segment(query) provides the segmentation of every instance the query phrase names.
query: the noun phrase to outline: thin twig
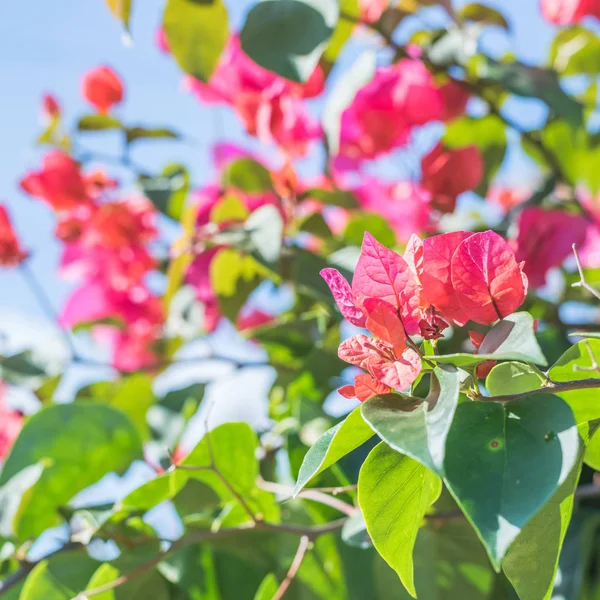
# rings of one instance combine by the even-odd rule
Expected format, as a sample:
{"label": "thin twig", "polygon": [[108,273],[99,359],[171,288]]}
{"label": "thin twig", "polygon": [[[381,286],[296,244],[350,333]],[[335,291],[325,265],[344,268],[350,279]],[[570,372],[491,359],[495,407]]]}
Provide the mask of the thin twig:
{"label": "thin twig", "polygon": [[281,600],[287,590],[296,576],[304,558],[309,548],[310,542],[309,538],[307,536],[303,536],[300,540],[299,545],[291,565],[287,573],[285,578],[274,595],[272,600]]}
{"label": "thin twig", "polygon": [[[357,509],[352,505],[316,489],[307,489],[300,492],[296,497],[309,500],[325,505],[327,505],[349,516],[353,515]],[[258,482],[258,487],[264,490],[277,494],[284,494],[287,500],[293,498],[293,487],[273,482],[265,481],[261,479]]]}
{"label": "thin twig", "polygon": [[572,284],[572,287],[582,287],[585,289],[595,297],[600,300],[600,291],[597,290],[587,282],[585,276],[583,268],[575,243],[572,247],[575,258],[578,270],[580,277],[580,281]]}

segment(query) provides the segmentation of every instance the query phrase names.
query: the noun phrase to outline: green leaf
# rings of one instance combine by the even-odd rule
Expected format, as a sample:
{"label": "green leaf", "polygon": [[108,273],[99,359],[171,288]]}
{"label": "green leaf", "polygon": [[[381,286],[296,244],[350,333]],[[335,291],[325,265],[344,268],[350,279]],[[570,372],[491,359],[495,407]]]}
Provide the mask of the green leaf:
{"label": "green leaf", "polygon": [[458,13],[461,18],[465,20],[472,21],[486,25],[496,25],[506,30],[510,30],[509,23],[501,12],[488,6],[478,3],[469,3],[462,8]]}
{"label": "green leaf", "polygon": [[284,222],[281,214],[277,207],[271,204],[267,204],[252,212],[246,221],[244,228],[248,234],[251,245],[253,249],[261,260],[268,264],[274,264],[280,257],[283,240]]}
{"label": "green leaf", "polygon": [[579,25],[559,31],[552,43],[550,54],[550,66],[563,75],[574,75],[581,74],[596,75],[600,74],[600,40],[595,33]]}
{"label": "green leaf", "polygon": [[130,17],[132,5],[132,0],[105,0],[110,10],[115,17],[122,22],[126,30],[129,30],[130,26]]}
{"label": "green leaf", "polygon": [[391,448],[409,456],[435,472],[442,473],[446,440],[458,402],[461,381],[459,371],[452,366],[435,367],[431,391],[426,399],[415,406],[415,403],[397,394],[390,394],[373,398],[363,404],[361,410],[363,418],[373,429]]}
{"label": "green leaf", "polygon": [[96,114],[91,115],[86,115],[80,118],[77,124],[77,129],[80,131],[99,131],[119,129],[119,130],[123,128],[123,126],[119,120],[108,115]]}
{"label": "green leaf", "polygon": [[0,358],[0,376],[6,382],[13,385],[22,386],[31,389],[36,389],[42,385],[46,379],[50,377],[51,373],[49,372],[48,365],[43,364],[42,357],[35,355],[32,351],[26,350],[10,356]]}
{"label": "green leaf", "polygon": [[218,63],[229,36],[228,18],[226,6],[222,0],[212,0],[208,2],[200,0],[167,0],[163,18],[163,27],[171,53],[182,70],[188,74],[202,81],[208,81]]}
{"label": "green leaf", "polygon": [[364,421],[361,415],[360,407],[357,407],[341,422],[329,430],[310,448],[305,457],[298,475],[298,480],[294,489],[294,496],[298,494],[312,478],[364,443],[373,436],[373,431]]}
{"label": "green leaf", "polygon": [[272,600],[276,593],[279,587],[279,584],[277,579],[273,573],[269,573],[264,579],[261,584],[254,597],[254,600]]}
{"label": "green leaf", "polygon": [[[450,519],[439,521],[427,519],[425,526],[421,528],[418,534],[413,556],[415,567],[415,579],[417,598],[425,600],[491,600],[489,596],[493,580],[493,573],[483,546],[469,523],[463,519]],[[396,583],[390,577],[380,597],[391,600],[409,600],[409,594],[389,594],[385,590],[396,590],[392,586]]]}
{"label": "green leaf", "polygon": [[485,178],[475,191],[484,198],[489,185],[501,166],[507,150],[507,141],[505,124],[495,115],[488,115],[480,118],[466,116],[456,119],[448,124],[443,139],[443,143],[450,148],[459,148],[471,145],[475,145],[480,151],[483,157],[485,168]]}
{"label": "green leaf", "polygon": [[[103,563],[96,571],[91,578],[86,588],[86,591],[94,589],[116,580],[120,574],[116,568],[108,563]],[[109,590],[95,596],[96,600],[115,600],[115,594],[114,590]]]}
{"label": "green leaf", "polygon": [[8,480],[0,489],[0,538],[5,538],[9,539],[13,537],[15,532],[13,524],[16,517],[24,495],[36,484],[41,476],[46,464],[42,462],[30,465],[24,468]]}
{"label": "green leaf", "polygon": [[545,380],[542,373],[535,368],[525,364],[516,362],[507,362],[495,366],[489,374],[486,380],[486,387],[491,396],[510,394],[516,394],[530,391],[540,389]]}
{"label": "green leaf", "polygon": [[325,219],[321,213],[311,213],[299,222],[299,231],[308,233],[325,240],[330,239],[333,235]]}
{"label": "green leaf", "polygon": [[374,51],[370,50],[362,53],[353,63],[336,81],[327,98],[323,111],[322,123],[326,138],[328,151],[331,156],[337,155],[339,151],[342,113],[351,105],[358,91],[366,85],[373,77],[376,67],[376,55]]}
{"label": "green leaf", "polygon": [[243,221],[250,215],[249,210],[240,197],[234,194],[229,194],[219,199],[211,210],[209,219],[211,223],[220,224],[225,224],[237,221]]}
{"label": "green leaf", "polygon": [[421,521],[430,507],[439,497],[442,487],[439,477],[409,457],[398,453],[390,448],[385,443],[381,443],[371,451],[361,468],[358,483],[358,501],[363,512],[368,532],[378,552],[397,573],[408,592],[415,597],[413,551]]}
{"label": "green leaf", "polygon": [[[562,547],[573,510],[574,494],[581,470],[581,459],[584,448],[582,444],[576,464],[567,478],[541,510],[527,523],[511,546],[503,564],[504,571],[522,600],[547,600],[551,594]],[[530,560],[533,555],[537,558],[534,562]]]}
{"label": "green leaf", "polygon": [[326,205],[337,206],[349,209],[358,208],[359,204],[356,198],[352,192],[345,190],[325,190],[317,188],[311,188],[302,194],[299,198],[300,201],[307,199],[314,200]]}
{"label": "green leaf", "polygon": [[149,439],[150,434],[146,420],[146,415],[149,409],[154,403],[155,398],[152,388],[152,380],[147,374],[139,373],[125,377],[119,381],[99,382],[91,384],[79,392],[75,399],[77,401],[85,400],[99,402],[113,407],[128,415],[132,422],[137,428],[143,440]]}
{"label": "green leaf", "polygon": [[360,247],[365,232],[369,232],[382,244],[386,246],[394,246],[396,243],[396,235],[386,219],[377,214],[361,213],[351,218],[346,227],[343,234],[343,239],[345,243]]}
{"label": "green leaf", "polygon": [[235,322],[240,311],[251,293],[264,280],[264,271],[260,264],[251,256],[244,255],[233,249],[226,248],[219,251],[210,263],[210,277],[211,285],[218,299],[220,309],[224,316]]}
{"label": "green leaf", "polygon": [[270,173],[263,165],[254,159],[245,157],[236,160],[227,165],[222,174],[221,181],[224,187],[232,186],[242,191],[249,193],[258,193],[268,191],[272,189],[272,182]]}
{"label": "green leaf", "polygon": [[101,479],[106,474],[113,471],[121,472],[130,466],[131,462],[142,455],[141,441],[137,430],[126,415],[111,407],[100,405],[67,404],[51,406],[40,411],[27,420],[6,461],[0,477],[0,485],[4,485],[17,473],[32,464],[42,461],[48,465],[24,500],[14,521],[16,534],[22,539],[36,536],[46,529],[62,522],[57,510],[66,504],[78,492]]}
{"label": "green leaf", "polygon": [[126,136],[126,140],[128,144],[138,140],[147,139],[178,139],[180,138],[179,134],[168,128],[155,128],[133,127],[126,127],[125,130]]}
{"label": "green leaf", "polygon": [[141,176],[138,182],[143,192],[157,209],[167,216],[177,221],[182,217],[186,200],[190,187],[190,177],[186,168],[180,164],[169,164],[163,170],[160,176],[154,177]]}
{"label": "green leaf", "polygon": [[288,79],[301,83],[307,81],[313,73],[337,23],[339,12],[338,0],[261,0],[250,9],[240,34],[240,39],[243,51],[259,65]]}
{"label": "green leaf", "polygon": [[88,581],[98,566],[98,562],[88,557],[85,553],[77,552],[63,552],[47,560],[44,560],[37,564],[28,576],[18,600],[70,600],[75,597],[86,587]]}
{"label": "green leaf", "polygon": [[450,364],[460,367],[474,366],[486,360],[507,360],[538,364],[545,366],[547,362],[537,342],[535,335],[533,318],[528,313],[520,312],[509,316],[498,322],[486,335],[476,355],[464,353],[459,353],[442,356],[428,356],[427,359],[443,364]]}
{"label": "green leaf", "polygon": [[[488,402],[466,402],[459,405],[446,443],[445,480],[450,490],[469,520],[478,532],[494,566],[498,569],[511,544],[521,530],[545,504],[567,478],[577,461],[580,447],[579,436],[571,410],[565,402],[556,396],[547,394],[504,403]],[[524,460],[524,457],[535,457],[535,461]]]}
{"label": "green leaf", "polygon": [[485,60],[478,61],[476,75],[483,80],[500,84],[513,94],[523,97],[538,98],[547,104],[557,115],[561,117],[572,127],[577,128],[583,126],[583,108],[581,104],[562,90],[556,72],[514,62],[510,63],[502,63],[486,57]]}
{"label": "green leaf", "polygon": [[[551,380],[556,382],[575,381],[585,379],[600,379],[600,374],[593,369],[594,360],[600,361],[600,340],[590,339],[581,341],[569,348],[550,370],[548,374]],[[573,411],[577,424],[582,423],[600,418],[600,403],[598,399],[599,393],[597,389],[584,389],[576,391],[558,393],[569,405]]]}

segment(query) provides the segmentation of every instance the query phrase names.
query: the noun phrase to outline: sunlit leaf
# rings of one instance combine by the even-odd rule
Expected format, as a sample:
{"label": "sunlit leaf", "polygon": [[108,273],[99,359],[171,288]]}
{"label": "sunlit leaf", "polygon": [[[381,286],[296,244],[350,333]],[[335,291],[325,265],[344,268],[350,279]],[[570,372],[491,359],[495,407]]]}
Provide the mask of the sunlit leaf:
{"label": "sunlit leaf", "polygon": [[339,5],[337,0],[261,0],[250,9],[240,33],[240,39],[243,50],[258,64],[288,79],[299,82],[306,82],[312,74],[331,37],[339,16]]}
{"label": "sunlit leaf", "polygon": [[171,54],[184,72],[202,81],[207,81],[215,69],[229,36],[228,16],[225,4],[222,0],[201,1],[195,0],[167,0],[163,18],[163,27]]}

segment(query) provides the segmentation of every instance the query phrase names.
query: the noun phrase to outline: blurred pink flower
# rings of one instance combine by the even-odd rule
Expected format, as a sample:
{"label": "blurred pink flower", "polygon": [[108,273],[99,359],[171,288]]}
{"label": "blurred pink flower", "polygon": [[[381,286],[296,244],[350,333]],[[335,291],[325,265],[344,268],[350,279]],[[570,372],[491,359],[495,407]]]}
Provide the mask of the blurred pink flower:
{"label": "blurred pink flower", "polygon": [[541,0],[541,10],[544,17],[549,21],[558,25],[570,25],[578,22],[586,16],[592,16],[600,18],[600,0]]}
{"label": "blurred pink flower", "polygon": [[389,0],[359,0],[360,16],[360,20],[369,23],[374,23],[378,21],[389,4]]}
{"label": "blurred pink flower", "polygon": [[159,337],[164,317],[160,300],[143,285],[139,284],[126,290],[118,291],[107,287],[104,281],[97,279],[89,279],[73,292],[63,308],[60,320],[62,325],[71,328],[84,323],[105,322],[94,327],[94,335],[99,339],[108,343],[112,350],[114,368],[128,371],[150,366],[157,360],[151,346]]}
{"label": "blurred pink flower", "polygon": [[8,213],[5,207],[0,204],[0,266],[11,267],[17,266],[27,258],[28,254],[22,248],[11,223]]}
{"label": "blurred pink flower", "polygon": [[101,114],[107,114],[114,105],[118,104],[123,100],[124,94],[124,88],[121,80],[114,70],[106,66],[100,66],[86,73],[82,80],[82,96]]}
{"label": "blurred pink flower", "polygon": [[0,460],[4,460],[9,453],[14,442],[20,433],[23,423],[23,413],[11,409],[4,403],[5,384],[0,379]]}
{"label": "blurred pink flower", "polygon": [[446,148],[443,144],[439,143],[421,160],[422,174],[422,187],[432,194],[432,206],[443,212],[452,212],[455,207],[457,197],[462,193],[473,190],[479,185],[484,173],[484,166],[483,159],[479,150],[475,145],[457,149]]}
{"label": "blurred pink flower", "polygon": [[395,233],[398,243],[407,243],[413,233],[429,232],[431,211],[430,202],[431,195],[413,182],[407,181],[394,184],[384,183],[374,179],[369,179],[354,191],[362,209],[379,215],[385,218]]}
{"label": "blurred pink flower", "polygon": [[191,77],[186,77],[186,87],[204,103],[226,103],[234,108],[249,133],[268,143],[275,143],[292,156],[305,156],[308,150],[309,143],[321,135],[320,127],[306,112],[302,99],[317,96],[324,90],[324,74],[319,66],[305,85],[289,81],[257,65],[242,51],[238,36],[232,36],[209,83],[204,83]]}
{"label": "blurred pink flower", "polygon": [[517,222],[518,232],[516,237],[510,242],[515,250],[516,260],[520,262],[524,261],[524,271],[533,289],[545,285],[547,272],[554,267],[560,266],[564,260],[572,254],[572,245],[581,246],[586,239],[589,223],[586,219],[580,216],[569,214],[561,210],[547,210],[537,207],[527,207],[521,213]]}
{"label": "blurred pink flower", "polygon": [[359,91],[350,107],[345,110],[342,116],[340,148],[340,156],[357,160],[374,158],[408,142],[413,128],[434,120],[440,120],[444,113],[444,104],[442,94],[436,86],[432,76],[421,61],[410,59],[402,59],[395,65],[378,69],[373,79]]}

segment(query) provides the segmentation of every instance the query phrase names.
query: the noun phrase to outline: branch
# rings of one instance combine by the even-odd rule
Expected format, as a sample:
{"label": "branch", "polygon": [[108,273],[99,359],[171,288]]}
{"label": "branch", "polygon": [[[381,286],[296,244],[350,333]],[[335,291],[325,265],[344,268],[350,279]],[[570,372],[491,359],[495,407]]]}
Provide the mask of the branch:
{"label": "branch", "polygon": [[114,589],[132,580],[158,565],[162,560],[172,553],[191,545],[206,542],[211,542],[251,531],[259,531],[298,535],[309,542],[325,534],[337,531],[343,527],[348,518],[344,518],[323,525],[307,526],[268,523],[259,521],[251,523],[244,527],[214,531],[200,532],[186,536],[172,543],[170,547],[128,573],[122,575],[114,580],[96,588],[84,591],[77,595],[71,600],[85,600]]}
{"label": "branch", "polygon": [[274,595],[272,600],[281,600],[287,590],[291,584],[295,577],[309,548],[310,541],[308,537],[304,536],[301,539],[292,563],[287,573],[285,578]]}
{"label": "branch", "polygon": [[560,393],[585,389],[600,389],[600,377],[580,380],[563,382],[556,382],[548,380],[544,386],[538,389],[526,392],[513,394],[490,396],[477,395],[474,399],[478,400],[502,402],[507,402],[524,398],[527,398],[531,396],[549,393]]}
{"label": "branch", "polygon": [[46,555],[39,560],[35,561],[22,561],[19,569],[6,577],[0,582],[0,596],[7,593],[11,589],[25,579],[29,574],[39,563],[48,559],[60,553],[84,548],[84,546],[77,542],[68,542],[58,549]]}
{"label": "branch", "polygon": [[582,287],[590,293],[595,297],[600,300],[600,291],[597,290],[586,281],[584,272],[583,267],[577,250],[576,243],[572,247],[580,277],[580,281],[572,284],[572,287]]}

